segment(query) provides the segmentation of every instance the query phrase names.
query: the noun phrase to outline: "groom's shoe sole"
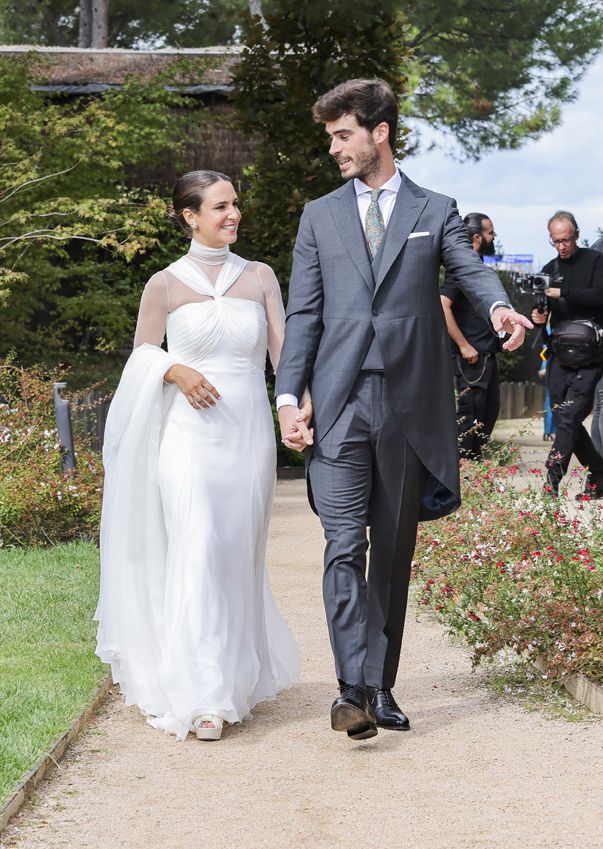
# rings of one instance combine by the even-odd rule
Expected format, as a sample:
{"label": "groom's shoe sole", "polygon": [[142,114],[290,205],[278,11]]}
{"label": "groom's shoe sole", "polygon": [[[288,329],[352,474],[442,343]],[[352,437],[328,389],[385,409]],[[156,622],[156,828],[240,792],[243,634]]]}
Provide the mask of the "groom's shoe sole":
{"label": "groom's shoe sole", "polygon": [[368,739],[377,735],[378,731],[375,723],[371,721],[365,712],[359,708],[349,703],[335,703],[331,710],[331,726],[334,731],[346,731],[351,739],[357,740]]}
{"label": "groom's shoe sole", "polygon": [[369,739],[376,736],[379,733],[376,725],[372,723],[364,723],[349,730],[347,730],[347,734],[350,739],[357,740],[362,740]]}

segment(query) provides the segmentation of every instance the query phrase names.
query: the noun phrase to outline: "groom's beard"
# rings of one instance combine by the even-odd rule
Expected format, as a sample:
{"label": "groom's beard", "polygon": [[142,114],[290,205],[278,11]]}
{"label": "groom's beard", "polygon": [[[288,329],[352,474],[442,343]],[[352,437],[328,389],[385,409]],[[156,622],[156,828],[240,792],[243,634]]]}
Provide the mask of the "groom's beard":
{"label": "groom's beard", "polygon": [[[352,166],[345,174],[341,174],[346,181],[355,178],[365,182],[378,172],[380,163],[379,154],[376,145],[371,141],[370,145],[363,151],[355,154],[352,162]],[[347,158],[344,154],[340,157],[336,157],[336,161]]]}

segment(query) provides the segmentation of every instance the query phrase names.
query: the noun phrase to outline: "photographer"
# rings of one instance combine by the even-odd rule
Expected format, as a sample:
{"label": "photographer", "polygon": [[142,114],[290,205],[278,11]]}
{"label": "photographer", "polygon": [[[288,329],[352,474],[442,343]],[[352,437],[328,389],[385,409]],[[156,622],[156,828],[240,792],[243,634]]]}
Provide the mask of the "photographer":
{"label": "photographer", "polygon": [[[531,320],[538,325],[546,324],[550,312],[552,333],[552,355],[548,362],[547,375],[552,407],[556,410],[558,430],[546,463],[549,484],[553,495],[558,495],[560,481],[566,472],[573,452],[582,465],[589,469],[585,491],[577,497],[603,498],[603,458],[596,450],[583,424],[592,408],[596,384],[603,374],[603,348],[597,344],[597,326],[603,329],[603,254],[577,245],[579,231],[574,215],[565,211],[558,211],[549,219],[548,226],[551,245],[557,249],[558,256],[544,266],[543,273],[553,278],[552,285],[544,290],[547,299],[545,312],[533,311]],[[567,340],[584,332],[584,340],[570,345]]]}
{"label": "photographer", "polygon": [[[459,452],[461,457],[479,460],[496,422],[500,407],[500,394],[496,355],[501,349],[501,339],[494,333],[491,323],[480,316],[470,302],[456,285],[452,276],[447,274],[440,293],[448,331],[451,341],[458,401]],[[495,255],[494,241],[496,236],[491,219],[483,213],[470,213],[463,219],[474,249],[481,257]]]}

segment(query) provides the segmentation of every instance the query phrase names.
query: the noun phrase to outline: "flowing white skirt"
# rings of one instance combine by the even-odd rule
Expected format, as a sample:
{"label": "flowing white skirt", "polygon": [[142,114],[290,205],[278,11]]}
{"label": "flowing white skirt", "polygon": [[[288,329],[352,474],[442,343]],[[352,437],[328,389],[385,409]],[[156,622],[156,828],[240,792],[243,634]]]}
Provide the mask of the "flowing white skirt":
{"label": "flowing white skirt", "polygon": [[[111,664],[114,681],[119,681],[127,702],[139,705],[153,726],[185,739],[195,716],[212,713],[231,723],[241,721],[260,700],[273,698],[279,690],[290,685],[298,673],[297,645],[274,604],[265,569],[267,531],[275,485],[275,438],[263,373],[243,358],[233,358],[226,371],[222,362],[218,373],[212,374],[212,361],[196,365],[218,388],[222,397],[213,409],[194,410],[179,391],[171,392],[158,437],[157,485],[159,493],[162,557],[151,556],[150,572],[141,603],[141,579],[146,569],[140,567],[133,587],[105,580],[99,605],[99,656]],[[115,596],[124,592],[137,596],[130,609]],[[105,527],[106,549],[116,551],[115,541]],[[114,608],[121,608],[121,616],[114,616]]]}

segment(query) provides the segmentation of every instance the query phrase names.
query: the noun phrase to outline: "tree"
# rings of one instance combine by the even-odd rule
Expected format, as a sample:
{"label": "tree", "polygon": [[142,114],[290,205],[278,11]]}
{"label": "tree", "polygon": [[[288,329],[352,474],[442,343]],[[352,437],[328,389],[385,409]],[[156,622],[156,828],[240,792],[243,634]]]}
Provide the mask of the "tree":
{"label": "tree", "polygon": [[[471,0],[388,0],[377,5],[385,12],[396,6],[408,24],[403,37],[407,81],[402,104],[406,117],[422,119],[454,136],[465,155],[476,156],[491,148],[516,148],[552,129],[560,120],[562,106],[576,97],[577,87],[586,68],[600,49],[603,39],[603,9],[600,0],[494,0],[484,5]],[[115,47],[165,46],[192,47],[232,43],[241,37],[241,14],[248,9],[252,15],[278,16],[281,0],[146,0],[111,0],[108,21],[108,45]],[[86,28],[93,0],[80,0],[81,15],[75,0],[0,0],[0,39],[9,42],[69,45],[78,43],[78,29]],[[364,16],[370,4],[335,0],[299,0],[297,5],[301,16],[321,16],[325,26],[348,9],[349,31],[354,31],[356,18]],[[81,35],[80,46],[91,44],[90,36]]]}
{"label": "tree", "polygon": [[[320,94],[344,80],[355,77],[379,77],[388,81],[397,92],[404,92],[405,82],[403,71],[409,56],[404,46],[405,26],[399,15],[385,4],[373,8],[358,0],[330,5],[328,9],[318,0],[301,5],[295,0],[273,0],[265,14],[266,28],[257,16],[247,15],[244,20],[243,38],[247,49],[234,71],[235,103],[243,129],[258,141],[256,158],[247,175],[248,181],[244,198],[245,221],[242,230],[241,250],[251,256],[260,256],[274,266],[282,281],[287,276],[292,246],[301,210],[306,201],[331,190],[340,184],[340,177],[329,156],[323,126],[312,123],[311,107]],[[405,150],[407,129],[400,127],[399,150]]]}
{"label": "tree", "polygon": [[141,285],[150,274],[145,267],[150,252],[154,253],[153,270],[161,266],[164,251],[177,255],[176,234],[167,222],[162,186],[137,187],[127,176],[137,166],[163,162],[167,150],[178,153],[184,142],[188,100],[165,89],[179,68],[149,84],[130,79],[122,89],[83,101],[48,100],[31,89],[32,60],[0,60],[0,295],[0,357],[14,349],[21,363],[72,361],[76,352],[84,354],[97,350],[119,350],[130,343]]}
{"label": "tree", "polygon": [[[246,0],[170,0],[169,4],[161,0],[110,0],[81,0],[80,4],[73,0],[0,0],[0,42],[9,43],[88,47],[95,46],[147,48],[167,46],[178,47],[200,47],[231,43],[236,36],[240,14],[246,7]],[[106,21],[106,44],[92,43],[93,5],[110,6],[104,18],[100,9],[96,19]]]}
{"label": "tree", "polygon": [[580,79],[600,49],[603,41],[603,9],[600,0],[495,0],[488,4],[477,4],[472,0],[405,0],[399,4],[408,23],[408,32],[405,43],[414,55],[408,69],[410,85],[402,104],[406,116],[424,119],[434,126],[452,133],[466,155],[477,157],[486,150],[495,148],[514,149],[554,128],[560,121],[562,105],[574,99]]}

